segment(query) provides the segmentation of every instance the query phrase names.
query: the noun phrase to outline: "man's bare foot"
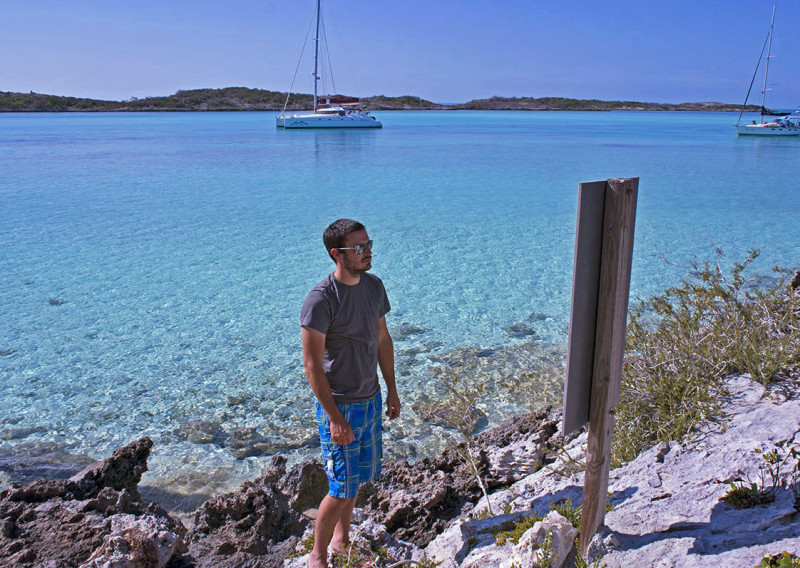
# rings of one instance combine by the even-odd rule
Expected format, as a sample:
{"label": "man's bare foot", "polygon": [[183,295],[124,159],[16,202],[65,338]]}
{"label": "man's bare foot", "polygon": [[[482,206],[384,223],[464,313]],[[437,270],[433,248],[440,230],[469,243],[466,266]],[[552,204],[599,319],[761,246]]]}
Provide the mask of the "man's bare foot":
{"label": "man's bare foot", "polygon": [[344,541],[337,543],[332,541],[328,549],[330,553],[336,553],[346,555],[349,553],[352,543],[349,541]]}
{"label": "man's bare foot", "polygon": [[329,568],[327,561],[327,555],[321,559],[315,556],[313,552],[309,556],[307,560],[307,568]]}

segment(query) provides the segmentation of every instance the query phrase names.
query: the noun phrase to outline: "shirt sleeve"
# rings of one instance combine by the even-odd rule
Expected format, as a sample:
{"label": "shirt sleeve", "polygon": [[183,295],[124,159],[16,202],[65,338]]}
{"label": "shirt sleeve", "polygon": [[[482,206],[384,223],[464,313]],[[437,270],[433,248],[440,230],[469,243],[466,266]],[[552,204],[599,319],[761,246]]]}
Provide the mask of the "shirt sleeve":
{"label": "shirt sleeve", "polygon": [[378,279],[382,296],[381,307],[381,317],[385,316],[391,309],[391,306],[384,286],[382,280]]}
{"label": "shirt sleeve", "polygon": [[300,320],[301,326],[310,328],[327,335],[331,320],[331,315],[330,306],[320,291],[316,290],[312,290],[306,298],[302,307]]}

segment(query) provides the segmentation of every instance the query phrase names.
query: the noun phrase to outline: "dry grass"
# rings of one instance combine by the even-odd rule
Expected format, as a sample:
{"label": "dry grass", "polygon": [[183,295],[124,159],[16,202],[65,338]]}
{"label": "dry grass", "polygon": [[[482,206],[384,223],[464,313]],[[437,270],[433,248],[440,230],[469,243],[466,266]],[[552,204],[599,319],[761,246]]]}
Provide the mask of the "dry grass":
{"label": "dry grass", "polygon": [[789,275],[787,270],[775,268],[778,279],[769,287],[756,286],[756,276],[746,277],[747,268],[759,254],[753,250],[744,261],[735,264],[727,275],[720,266],[722,251],[716,250],[717,262],[694,263],[692,277],[635,307],[630,314],[627,330],[627,340],[621,399],[616,409],[617,423],[614,444],[614,463],[625,463],[657,442],[682,439],[696,431],[702,424],[723,419],[722,398],[725,393],[724,376],[737,373],[746,374],[765,384],[800,364],[800,295],[787,286]]}

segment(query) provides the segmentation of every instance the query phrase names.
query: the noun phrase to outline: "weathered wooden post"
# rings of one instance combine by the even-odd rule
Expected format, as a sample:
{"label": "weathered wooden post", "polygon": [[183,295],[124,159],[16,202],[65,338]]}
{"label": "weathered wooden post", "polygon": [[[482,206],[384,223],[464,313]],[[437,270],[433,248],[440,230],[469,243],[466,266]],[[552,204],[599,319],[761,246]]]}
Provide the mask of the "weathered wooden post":
{"label": "weathered wooden post", "polygon": [[638,178],[626,178],[580,184],[574,268],[567,375],[565,386],[562,431],[565,435],[589,422],[587,457],[581,519],[580,550],[585,555],[590,541],[604,520],[613,427],[614,423],[613,410],[619,399],[623,361],[638,185]]}

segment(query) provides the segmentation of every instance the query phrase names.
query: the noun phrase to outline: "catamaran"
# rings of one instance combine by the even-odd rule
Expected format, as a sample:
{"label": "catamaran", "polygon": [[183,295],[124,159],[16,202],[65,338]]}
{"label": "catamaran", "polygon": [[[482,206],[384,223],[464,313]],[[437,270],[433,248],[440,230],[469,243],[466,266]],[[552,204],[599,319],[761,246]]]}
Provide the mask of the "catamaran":
{"label": "catamaran", "polygon": [[[776,8],[774,4],[771,22],[768,35],[766,39],[757,65],[738,119],[735,125],[738,135],[773,136],[800,136],[800,115],[797,111],[791,115],[769,111],[765,106],[768,87],[769,64],[772,57],[771,50]],[[741,119],[761,63],[765,47],[767,52],[765,61],[764,84],[762,91],[760,118],[758,123],[754,120],[749,124],[742,124]],[[765,116],[772,117],[779,117],[765,120]]]}
{"label": "catamaran", "polygon": [[319,65],[320,37],[321,0],[316,1],[316,24],[314,66],[313,77],[314,81],[313,112],[306,111],[294,114],[286,114],[289,97],[288,93],[284,107],[280,115],[276,116],[276,127],[283,128],[382,128],[382,123],[370,115],[368,111],[363,108],[358,98],[350,97],[318,97],[318,84],[321,80]]}

